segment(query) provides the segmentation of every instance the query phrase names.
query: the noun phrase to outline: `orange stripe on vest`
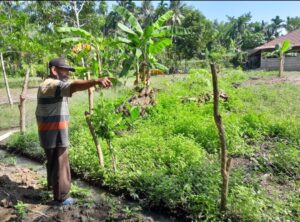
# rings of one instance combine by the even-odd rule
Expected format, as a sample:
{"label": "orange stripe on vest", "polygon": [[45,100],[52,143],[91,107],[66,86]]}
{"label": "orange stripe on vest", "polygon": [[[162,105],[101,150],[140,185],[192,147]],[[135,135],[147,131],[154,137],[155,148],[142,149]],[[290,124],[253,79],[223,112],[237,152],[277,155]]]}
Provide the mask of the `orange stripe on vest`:
{"label": "orange stripe on vest", "polygon": [[39,131],[57,130],[64,129],[68,128],[68,121],[63,121],[59,122],[55,122],[43,123],[39,123],[38,125]]}

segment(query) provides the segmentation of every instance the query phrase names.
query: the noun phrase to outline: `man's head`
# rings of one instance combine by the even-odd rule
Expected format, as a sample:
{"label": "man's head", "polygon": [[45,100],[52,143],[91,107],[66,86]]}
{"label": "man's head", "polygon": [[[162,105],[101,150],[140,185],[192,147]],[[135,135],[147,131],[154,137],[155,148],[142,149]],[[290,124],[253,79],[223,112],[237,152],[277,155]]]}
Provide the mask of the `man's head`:
{"label": "man's head", "polygon": [[64,58],[60,57],[62,58],[57,58],[50,61],[49,64],[50,73],[52,77],[58,79],[62,80],[66,80],[68,79],[69,71],[70,71],[74,72],[75,70],[74,68],[68,65],[67,61]]}

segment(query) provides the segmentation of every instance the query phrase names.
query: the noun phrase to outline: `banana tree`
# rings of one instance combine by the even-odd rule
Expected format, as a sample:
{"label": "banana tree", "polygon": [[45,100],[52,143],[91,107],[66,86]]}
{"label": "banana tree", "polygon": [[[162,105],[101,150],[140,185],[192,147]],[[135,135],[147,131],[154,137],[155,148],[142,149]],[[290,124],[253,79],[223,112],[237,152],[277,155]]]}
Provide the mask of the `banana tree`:
{"label": "banana tree", "polygon": [[133,14],[123,7],[117,5],[114,9],[117,13],[121,15],[128,24],[126,24],[119,22],[118,26],[121,31],[122,35],[118,36],[118,42],[126,44],[129,48],[130,51],[129,58],[124,62],[122,71],[119,76],[123,76],[127,74],[130,68],[134,68],[136,73],[136,77],[135,84],[138,84],[140,75],[147,81],[143,83],[149,86],[150,72],[150,68],[156,68],[165,71],[169,70],[165,65],[160,64],[154,56],[159,53],[161,53],[164,48],[172,44],[171,33],[171,26],[163,26],[165,22],[169,20],[172,17],[173,13],[171,10],[167,12],[161,16],[154,22],[149,24],[143,29],[140,24]]}
{"label": "banana tree", "polygon": [[61,27],[57,29],[58,32],[67,34],[70,36],[59,40],[63,44],[73,44],[73,53],[82,53],[78,56],[81,57],[85,56],[87,59],[91,59],[91,66],[87,67],[87,69],[78,69],[83,72],[88,70],[95,74],[94,75],[99,77],[103,75],[102,64],[102,59],[101,55],[102,55],[104,51],[106,46],[110,45],[111,43],[109,39],[105,39],[101,37],[95,37],[89,32],[85,30],[80,28],[70,27]]}
{"label": "banana tree", "polygon": [[289,40],[285,40],[285,41],[281,43],[283,44],[277,44],[275,47],[275,53],[278,55],[279,59],[279,77],[282,77],[283,75],[284,70],[285,54],[288,50],[290,50],[292,46],[290,41]]}

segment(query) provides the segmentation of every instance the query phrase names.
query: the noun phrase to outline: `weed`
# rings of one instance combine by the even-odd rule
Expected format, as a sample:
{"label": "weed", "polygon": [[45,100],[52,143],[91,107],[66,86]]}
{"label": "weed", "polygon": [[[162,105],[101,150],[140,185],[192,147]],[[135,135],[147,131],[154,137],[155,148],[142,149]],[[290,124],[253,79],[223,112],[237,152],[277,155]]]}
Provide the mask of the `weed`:
{"label": "weed", "polygon": [[17,219],[20,221],[26,217],[28,212],[27,206],[21,201],[17,201],[19,202],[13,207],[16,209]]}
{"label": "weed", "polygon": [[81,199],[89,197],[91,194],[90,190],[86,188],[79,187],[76,183],[72,183],[70,193],[71,196],[75,198],[81,198]]}

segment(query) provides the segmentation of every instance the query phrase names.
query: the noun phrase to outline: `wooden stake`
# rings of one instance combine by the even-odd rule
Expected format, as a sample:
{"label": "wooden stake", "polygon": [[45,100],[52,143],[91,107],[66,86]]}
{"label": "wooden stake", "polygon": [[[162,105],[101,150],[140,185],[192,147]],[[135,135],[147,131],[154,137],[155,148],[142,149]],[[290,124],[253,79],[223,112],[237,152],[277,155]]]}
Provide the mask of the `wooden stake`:
{"label": "wooden stake", "polygon": [[1,63],[2,63],[3,75],[6,88],[6,90],[10,106],[12,107],[13,105],[13,101],[11,96],[8,82],[5,68],[4,64],[3,53],[0,53]]}
{"label": "wooden stake", "polygon": [[226,206],[228,191],[229,174],[231,163],[231,158],[227,158],[227,149],[225,135],[225,131],[223,126],[221,114],[220,116],[219,111],[219,98],[218,81],[216,68],[215,64],[210,64],[211,68],[212,77],[213,85],[214,107],[214,118],[218,131],[221,148],[221,172],[222,178],[221,199],[221,203],[220,208],[221,212],[225,212],[226,210]]}
{"label": "wooden stake", "polygon": [[[94,98],[94,93],[93,93],[95,89],[94,87],[90,87],[88,90],[89,106],[89,113],[92,114],[93,114],[94,106],[93,100]],[[87,79],[89,80],[91,79],[90,75],[90,72],[88,72],[87,75]]]}
{"label": "wooden stake", "polygon": [[98,140],[98,138],[95,132],[95,129],[90,119],[90,113],[86,112],[85,111],[86,121],[87,122],[90,132],[92,135],[96,148],[98,156],[100,166],[103,167],[104,167],[104,161],[102,149],[100,144]]}
{"label": "wooden stake", "polygon": [[22,91],[20,95],[20,103],[18,107],[19,107],[20,115],[20,130],[21,134],[25,134],[24,133],[26,129],[26,110],[25,103],[27,91],[29,78],[30,70],[29,68],[26,72],[26,73],[23,85]]}

